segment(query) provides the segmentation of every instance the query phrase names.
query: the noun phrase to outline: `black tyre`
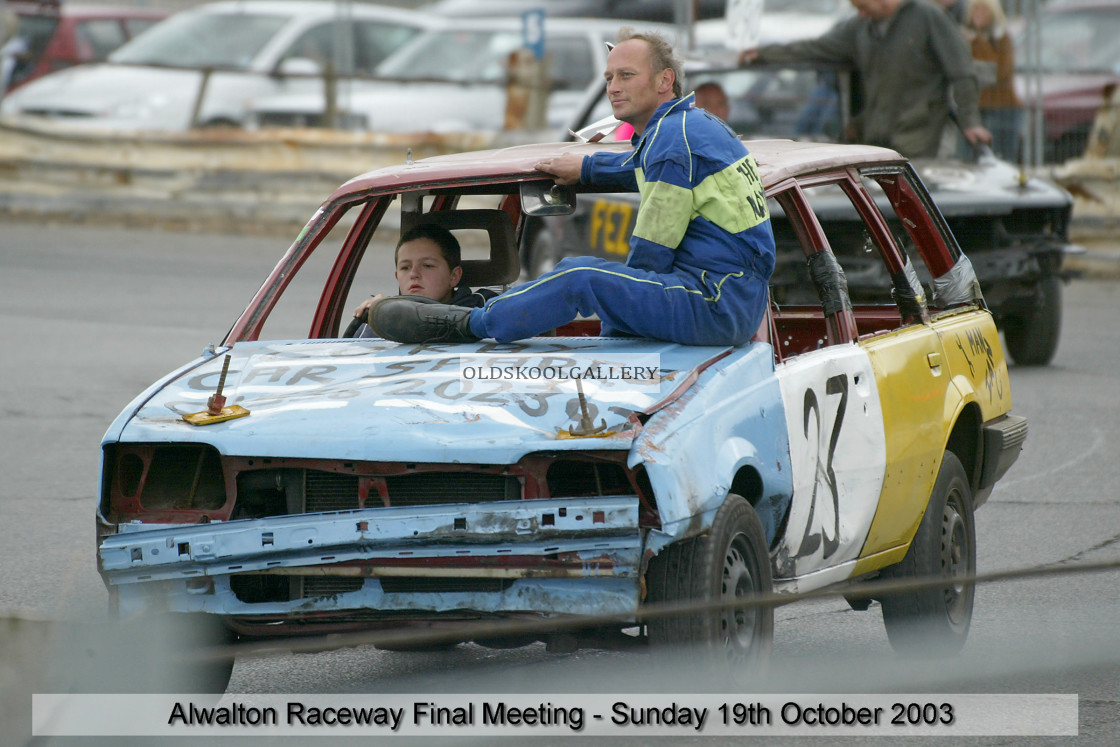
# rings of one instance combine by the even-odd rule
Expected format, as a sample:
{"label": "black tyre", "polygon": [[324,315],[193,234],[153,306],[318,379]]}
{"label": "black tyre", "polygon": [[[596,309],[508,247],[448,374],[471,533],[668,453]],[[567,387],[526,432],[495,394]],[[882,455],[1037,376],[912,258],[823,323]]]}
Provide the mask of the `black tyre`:
{"label": "black tyre", "polygon": [[976,548],[972,493],[965,470],[955,453],[946,452],[922,521],[907,554],[901,563],[891,568],[883,575],[893,580],[941,578],[952,580],[946,587],[924,589],[884,596],[881,600],[884,622],[891,645],[897,652],[915,655],[941,655],[959,650],[967,639],[973,611],[974,586],[954,579],[975,574]]}
{"label": "black tyre", "polygon": [[[694,600],[729,601],[772,592],[772,582],[767,545],[760,520],[748,501],[731,493],[720,508],[708,533],[670,545],[651,560],[647,576],[648,601],[652,603]],[[726,658],[732,678],[737,679],[768,660],[772,646],[773,626],[773,608],[767,606],[654,618],[647,625],[651,645],[657,646],[683,646]]]}
{"label": "black tyre", "polygon": [[1061,330],[1062,290],[1060,277],[1046,276],[1039,281],[1034,303],[1028,312],[1009,318],[1004,325],[1004,335],[1008,351],[1016,364],[1027,366],[1048,364],[1056,352]]}

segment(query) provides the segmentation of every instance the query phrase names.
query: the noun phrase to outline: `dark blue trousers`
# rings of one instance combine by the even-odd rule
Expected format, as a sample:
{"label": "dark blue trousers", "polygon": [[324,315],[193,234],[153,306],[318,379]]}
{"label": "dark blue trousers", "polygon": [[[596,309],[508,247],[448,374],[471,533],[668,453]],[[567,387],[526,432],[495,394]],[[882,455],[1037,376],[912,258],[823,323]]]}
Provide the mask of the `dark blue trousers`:
{"label": "dark blue trousers", "polygon": [[579,316],[597,315],[601,321],[604,335],[621,334],[695,345],[739,345],[750,341],[761,323],[768,299],[768,281],[746,271],[725,275],[676,273],[660,274],[592,257],[564,258],[554,270],[529,283],[511,289],[471,312],[470,327],[475,336],[506,342],[531,337],[565,324]]}

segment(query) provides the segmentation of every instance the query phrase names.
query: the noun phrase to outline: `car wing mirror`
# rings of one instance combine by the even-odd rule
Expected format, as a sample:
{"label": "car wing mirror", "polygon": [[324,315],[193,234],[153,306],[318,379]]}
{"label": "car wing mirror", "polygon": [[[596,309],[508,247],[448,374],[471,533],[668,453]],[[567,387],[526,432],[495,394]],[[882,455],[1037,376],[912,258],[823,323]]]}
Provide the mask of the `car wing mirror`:
{"label": "car wing mirror", "polygon": [[520,183],[520,197],[522,211],[525,215],[535,217],[569,215],[575,211],[576,203],[576,193],[573,187],[558,185],[548,181],[533,181]]}

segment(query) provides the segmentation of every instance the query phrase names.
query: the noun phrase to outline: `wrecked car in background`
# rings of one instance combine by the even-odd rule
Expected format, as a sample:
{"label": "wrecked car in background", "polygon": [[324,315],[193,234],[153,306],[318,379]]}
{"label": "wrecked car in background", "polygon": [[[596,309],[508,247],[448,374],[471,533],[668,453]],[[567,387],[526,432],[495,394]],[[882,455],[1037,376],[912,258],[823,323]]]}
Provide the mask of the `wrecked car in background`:
{"label": "wrecked car in background", "polygon": [[[959,245],[971,261],[989,307],[1002,331],[1012,360],[1021,365],[1046,365],[1053,358],[1060,340],[1064,257],[1073,250],[1068,236],[1074,200],[1064,189],[1047,179],[1027,176],[1015,165],[996,159],[986,147],[969,160],[953,157],[914,160],[914,165]],[[688,90],[712,81],[721,85],[729,97],[728,125],[743,138],[774,137],[816,142],[834,142],[839,138],[858,92],[858,81],[845,70],[810,66],[753,65],[748,68],[729,67],[720,62],[691,61],[686,69]],[[637,204],[636,196],[617,195],[584,202],[568,223],[553,222],[545,232],[543,222],[530,227],[522,250],[526,277],[535,277],[565,256],[593,255],[624,260]],[[860,218],[833,189],[814,190],[811,200],[830,240],[832,251],[842,258],[853,300],[872,298],[883,289],[876,262],[866,262],[867,247],[859,233]],[[771,201],[778,247],[778,263],[771,290],[779,301],[804,291],[808,282],[796,241],[780,207]],[[586,136],[611,131],[615,125],[603,86],[586,103],[569,128]],[[892,223],[892,232],[904,237],[902,226]],[[876,191],[876,200],[885,208],[886,196]]]}
{"label": "wrecked car in background", "polygon": [[[809,269],[815,297],[771,305],[752,342],[738,347],[693,347],[646,339],[599,337],[597,319],[579,319],[546,336],[511,343],[409,344],[340,335],[375,278],[390,275],[392,249],[402,232],[423,221],[448,227],[464,245],[464,283],[502,288],[519,276],[518,242],[528,220],[557,221],[600,196],[591,187],[557,188],[533,166],[561,154],[627,149],[624,143],[534,145],[429,158],[367,173],[344,184],[318,210],[220,342],[151,386],[123,411],[103,437],[100,496],[96,512],[98,568],[120,617],[163,609],[224,626],[243,638],[409,627],[460,626],[473,621],[613,616],[581,642],[626,631],[659,646],[694,645],[724,657],[734,671],[747,672],[772,646],[773,611],[765,606],[642,620],[643,605],[698,600],[740,601],[757,594],[814,590],[874,578],[942,577],[947,586],[881,598],[890,643],[905,650],[959,648],[969,632],[973,587],[960,581],[977,563],[973,513],[1016,459],[1027,432],[1025,418],[1011,414],[1011,392],[1000,339],[969,265],[910,164],[892,151],[870,147],[764,141],[749,143],[766,195],[783,210]],[[868,258],[881,262],[884,286],[875,302],[852,303],[808,189],[836,189],[859,215]],[[585,372],[639,364],[647,378],[594,376]],[[517,380],[468,373],[504,364],[529,373]],[[523,636],[490,634],[479,643],[503,646],[527,643]],[[886,214],[870,189],[886,196]]]}

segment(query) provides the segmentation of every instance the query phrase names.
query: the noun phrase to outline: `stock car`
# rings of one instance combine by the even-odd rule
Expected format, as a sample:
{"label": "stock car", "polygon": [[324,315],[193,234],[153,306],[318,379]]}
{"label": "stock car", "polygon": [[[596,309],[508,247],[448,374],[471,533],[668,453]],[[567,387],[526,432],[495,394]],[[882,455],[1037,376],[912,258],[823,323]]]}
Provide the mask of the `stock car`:
{"label": "stock car", "polygon": [[[877,147],[771,141],[750,142],[765,191],[786,215],[815,289],[814,298],[771,304],[755,336],[743,346],[687,346],[649,339],[601,337],[597,319],[580,318],[546,335],[511,343],[400,344],[373,337],[349,337],[351,312],[379,278],[391,277],[392,248],[402,232],[422,221],[452,229],[464,247],[465,283],[502,289],[519,277],[518,240],[528,220],[556,221],[600,197],[591,186],[560,188],[533,167],[544,158],[628,148],[624,143],[556,143],[434,157],[368,172],[343,184],[318,209],[221,341],[152,385],[127,406],[104,434],[97,520],[97,564],[116,614],[125,620],[164,610],[208,633],[203,640],[441,627],[487,646],[557,641],[555,633],[475,633],[477,623],[533,619],[546,626],[589,615],[600,621],[578,643],[595,647],[620,634],[663,648],[691,645],[718,656],[733,672],[751,672],[772,647],[773,611],[766,605],[643,618],[650,606],[853,587],[853,582],[933,576],[946,584],[878,597],[889,641],[900,650],[954,651],[964,643],[971,622],[976,548],[974,513],[1017,458],[1028,430],[1025,418],[1014,414],[1004,349],[971,267],[912,166],[895,152]],[[859,230],[886,283],[877,302],[854,304],[807,189],[835,187],[863,219]],[[487,378],[467,373],[500,365],[570,374]],[[655,372],[646,378],[580,374],[639,363]],[[848,593],[854,609],[871,603]]]}
{"label": "stock car", "polygon": [[[914,160],[914,165],[960,245],[970,259],[1012,360],[1019,365],[1047,365],[1056,353],[1060,339],[1065,255],[1076,252],[1069,235],[1073,201],[1066,190],[1046,178],[1028,175],[1017,166],[997,158],[985,147],[965,158],[955,155]],[[689,88],[711,81],[722,86],[730,99],[729,126],[743,138],[778,137],[809,141],[837,141],[858,98],[858,78],[846,70],[813,65],[754,65],[744,70],[709,53],[688,61],[686,69]],[[526,279],[538,276],[565,256],[592,255],[624,260],[636,212],[637,196],[619,194],[585,201],[570,221],[530,226],[522,250]],[[878,264],[870,263],[858,229],[861,219],[833,189],[813,190],[814,207],[832,241],[832,251],[842,258],[853,299],[874,298],[883,289]],[[770,201],[778,240],[778,263],[771,289],[781,299],[804,291],[807,282],[797,242],[779,206]],[[618,124],[611,116],[603,85],[590,94],[568,128],[586,138],[596,132],[608,132]],[[885,196],[877,192],[877,201],[885,203]]]}

